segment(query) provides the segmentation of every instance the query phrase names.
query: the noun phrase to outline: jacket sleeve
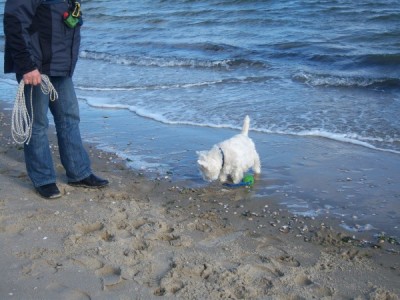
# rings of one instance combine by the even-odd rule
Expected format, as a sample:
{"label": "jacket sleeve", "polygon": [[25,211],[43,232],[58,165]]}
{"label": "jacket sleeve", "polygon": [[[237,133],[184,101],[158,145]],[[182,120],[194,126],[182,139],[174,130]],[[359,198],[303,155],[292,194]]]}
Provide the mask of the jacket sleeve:
{"label": "jacket sleeve", "polygon": [[[37,68],[33,60],[30,37],[30,30],[36,10],[40,5],[42,0],[7,0],[5,6],[3,23],[4,21],[4,30],[6,42],[6,47],[5,51],[7,52],[6,59],[12,60],[13,67],[14,71],[20,73],[21,75],[31,71]],[[4,62],[10,64],[12,62]]]}

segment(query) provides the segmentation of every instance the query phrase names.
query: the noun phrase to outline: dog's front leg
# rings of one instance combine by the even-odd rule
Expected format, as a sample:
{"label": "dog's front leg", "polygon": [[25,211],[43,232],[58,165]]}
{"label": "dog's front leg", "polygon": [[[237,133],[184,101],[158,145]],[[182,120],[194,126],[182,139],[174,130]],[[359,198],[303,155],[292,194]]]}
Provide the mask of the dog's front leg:
{"label": "dog's front leg", "polygon": [[232,178],[233,183],[236,184],[240,183],[241,179],[242,181],[243,176],[243,172],[242,172],[239,170],[235,170],[232,174],[231,176]]}
{"label": "dog's front leg", "polygon": [[222,171],[219,175],[219,181],[222,182],[226,182],[227,180],[227,175],[224,173]]}

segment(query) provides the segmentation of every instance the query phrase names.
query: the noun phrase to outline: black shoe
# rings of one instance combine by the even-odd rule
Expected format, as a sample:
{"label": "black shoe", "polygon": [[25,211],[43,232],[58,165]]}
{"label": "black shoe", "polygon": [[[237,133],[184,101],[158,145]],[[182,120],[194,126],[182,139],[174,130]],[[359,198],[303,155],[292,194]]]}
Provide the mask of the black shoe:
{"label": "black shoe", "polygon": [[102,179],[92,174],[91,175],[87,177],[80,181],[74,182],[68,182],[69,185],[78,187],[95,188],[100,188],[108,185],[109,183],[109,181],[104,179]]}
{"label": "black shoe", "polygon": [[49,199],[53,199],[61,197],[61,194],[56,184],[54,183],[50,183],[52,184],[49,184],[41,186],[35,188],[38,193],[44,198]]}

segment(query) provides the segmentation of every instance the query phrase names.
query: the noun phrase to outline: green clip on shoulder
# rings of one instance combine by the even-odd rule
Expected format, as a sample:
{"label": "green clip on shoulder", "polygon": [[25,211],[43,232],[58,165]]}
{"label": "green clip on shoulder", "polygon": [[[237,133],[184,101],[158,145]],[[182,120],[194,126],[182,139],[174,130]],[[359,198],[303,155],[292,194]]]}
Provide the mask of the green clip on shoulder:
{"label": "green clip on shoulder", "polygon": [[64,22],[69,28],[75,28],[76,26],[80,21],[79,19],[80,17],[81,12],[80,11],[80,4],[77,2],[75,2],[75,6],[73,11],[71,12],[65,12],[63,16]]}

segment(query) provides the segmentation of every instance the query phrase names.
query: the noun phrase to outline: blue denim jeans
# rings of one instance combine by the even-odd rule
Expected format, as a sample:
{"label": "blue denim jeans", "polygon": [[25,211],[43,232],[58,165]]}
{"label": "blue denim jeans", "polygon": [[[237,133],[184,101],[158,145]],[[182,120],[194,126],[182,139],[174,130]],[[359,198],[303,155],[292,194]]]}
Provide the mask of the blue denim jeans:
{"label": "blue denim jeans", "polygon": [[[90,161],[89,157],[83,146],[80,133],[79,124],[80,120],[78,103],[73,83],[71,77],[50,77],[50,80],[58,94],[58,98],[54,102],[49,100],[49,95],[44,94],[38,85],[33,88],[33,119],[32,136],[28,144],[25,143],[24,149],[26,168],[29,176],[35,187],[57,182],[56,181],[56,175],[54,167],[47,133],[49,124],[48,115],[49,108],[53,116],[56,129],[61,162],[66,172],[68,182],[80,181],[91,174]],[[31,85],[26,85],[25,90],[26,103],[29,112],[32,116],[30,105]]]}

